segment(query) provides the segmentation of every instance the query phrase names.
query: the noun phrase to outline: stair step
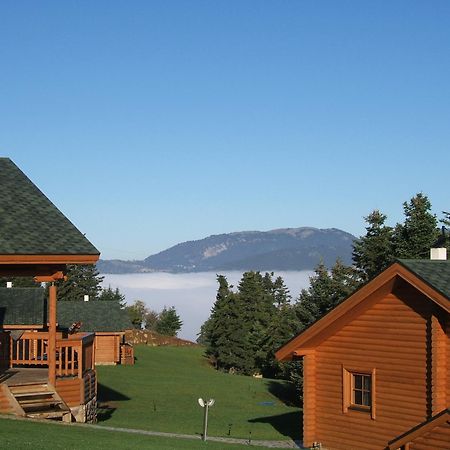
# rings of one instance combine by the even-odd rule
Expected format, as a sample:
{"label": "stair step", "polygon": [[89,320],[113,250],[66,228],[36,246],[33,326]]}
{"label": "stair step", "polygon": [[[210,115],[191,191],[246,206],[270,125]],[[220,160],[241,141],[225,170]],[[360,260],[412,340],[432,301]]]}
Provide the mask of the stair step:
{"label": "stair step", "polygon": [[53,395],[54,393],[54,391],[44,391],[38,392],[40,391],[32,392],[27,391],[29,392],[25,392],[17,393],[13,392],[13,395],[17,398],[27,397],[36,396],[45,396]]}
{"label": "stair step", "polygon": [[29,401],[19,402],[20,406],[24,409],[28,407],[38,407],[52,405],[61,405],[63,401],[57,400],[52,398],[52,399],[43,400],[35,399]]}
{"label": "stair step", "polygon": [[14,394],[28,393],[35,392],[46,392],[53,391],[46,385],[19,385],[17,386],[9,386],[10,391]]}
{"label": "stair step", "polygon": [[61,418],[67,414],[68,414],[68,411],[56,410],[52,411],[42,412],[26,413],[26,417],[35,418],[44,418],[48,419],[53,418],[57,418],[61,417]]}

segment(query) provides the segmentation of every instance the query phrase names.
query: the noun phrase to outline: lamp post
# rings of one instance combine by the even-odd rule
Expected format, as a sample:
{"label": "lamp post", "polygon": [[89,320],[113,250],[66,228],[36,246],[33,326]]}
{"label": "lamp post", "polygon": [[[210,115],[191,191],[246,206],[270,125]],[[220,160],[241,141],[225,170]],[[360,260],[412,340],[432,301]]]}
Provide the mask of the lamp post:
{"label": "lamp post", "polygon": [[203,430],[202,441],[206,441],[207,437],[207,433],[208,415],[208,411],[209,407],[213,406],[215,402],[215,400],[214,399],[210,399],[206,401],[199,397],[198,401],[199,405],[203,408],[204,408],[204,415]]}

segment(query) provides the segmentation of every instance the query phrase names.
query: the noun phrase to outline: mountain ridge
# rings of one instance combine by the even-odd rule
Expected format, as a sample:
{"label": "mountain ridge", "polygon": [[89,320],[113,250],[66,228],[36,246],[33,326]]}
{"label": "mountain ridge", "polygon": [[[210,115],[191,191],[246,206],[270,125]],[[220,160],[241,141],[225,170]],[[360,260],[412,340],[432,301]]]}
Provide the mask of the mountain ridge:
{"label": "mountain ridge", "polygon": [[270,270],[312,270],[321,260],[329,267],[339,258],[346,264],[351,264],[352,244],[356,238],[352,234],[336,228],[321,229],[312,227],[300,227],[296,228],[283,228],[266,231],[242,231],[212,235],[202,239],[183,242],[155,254],[149,256],[143,260],[128,261],[120,260],[100,260],[96,266],[101,273],[134,273],[161,272],[182,273],[228,270]]}

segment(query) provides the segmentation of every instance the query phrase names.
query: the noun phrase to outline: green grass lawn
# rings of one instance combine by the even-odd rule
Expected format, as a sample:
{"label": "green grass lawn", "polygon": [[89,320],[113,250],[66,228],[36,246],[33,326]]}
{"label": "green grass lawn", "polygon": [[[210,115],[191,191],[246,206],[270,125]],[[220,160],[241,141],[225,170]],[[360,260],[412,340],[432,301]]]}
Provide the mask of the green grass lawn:
{"label": "green grass lawn", "polygon": [[135,346],[136,364],[133,366],[98,366],[99,400],[103,407],[99,412],[99,423],[110,426],[134,428],[147,430],[188,434],[198,434],[202,432],[203,411],[197,402],[198,398],[214,398],[217,403],[210,409],[208,435],[215,436],[275,440],[280,440],[289,438],[299,439],[301,430],[301,412],[297,407],[288,406],[281,401],[288,388],[286,383],[280,381],[226,374],[213,370],[203,356],[203,349],[199,347],[159,347]]}
{"label": "green grass lawn", "polygon": [[200,450],[204,449],[221,450],[248,449],[248,445],[236,445],[181,439],[156,437],[106,431],[79,426],[64,426],[53,423],[39,423],[21,420],[0,419],[0,438],[1,448],[11,450],[48,450],[97,449],[118,450],[141,449],[170,450]]}

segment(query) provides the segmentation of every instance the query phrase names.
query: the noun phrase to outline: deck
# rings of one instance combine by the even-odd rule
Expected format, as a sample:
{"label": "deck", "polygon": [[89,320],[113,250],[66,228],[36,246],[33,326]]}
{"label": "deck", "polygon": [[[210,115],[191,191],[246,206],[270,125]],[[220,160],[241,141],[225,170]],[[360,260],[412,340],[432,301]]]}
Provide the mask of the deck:
{"label": "deck", "polygon": [[0,384],[4,383],[8,386],[13,385],[35,383],[47,383],[48,379],[48,368],[9,368],[11,369],[2,370],[0,373]]}

